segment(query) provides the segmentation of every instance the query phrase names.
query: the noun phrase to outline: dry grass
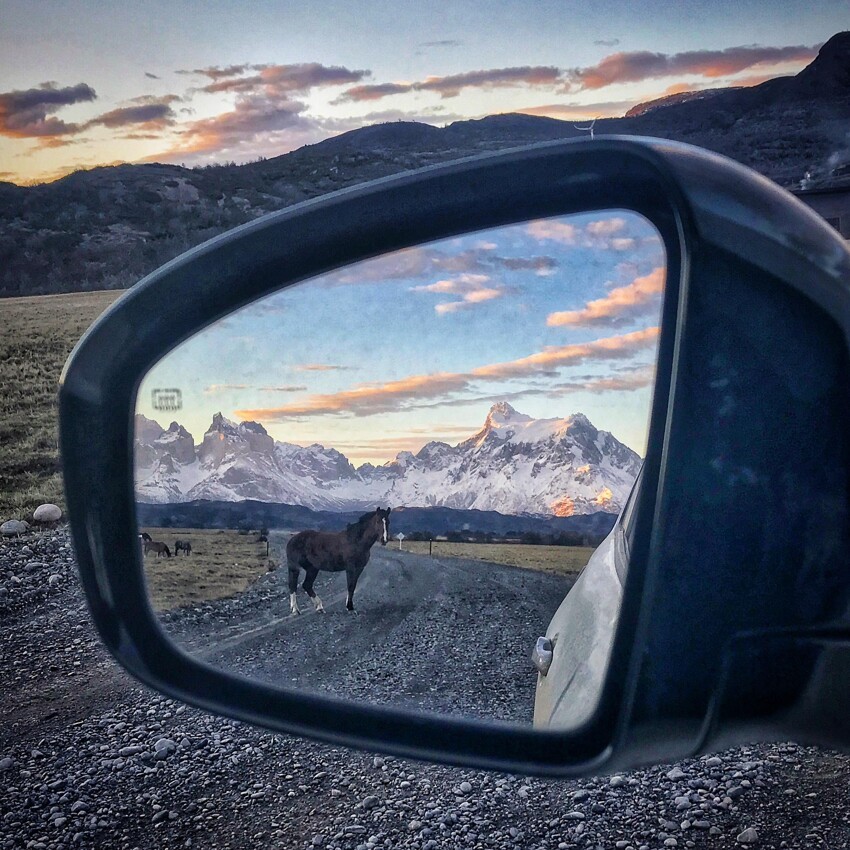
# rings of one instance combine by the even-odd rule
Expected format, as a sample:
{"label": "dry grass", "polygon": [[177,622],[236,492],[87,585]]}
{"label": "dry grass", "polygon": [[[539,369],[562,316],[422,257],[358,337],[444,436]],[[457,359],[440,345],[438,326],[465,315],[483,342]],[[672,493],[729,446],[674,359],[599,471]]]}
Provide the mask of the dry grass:
{"label": "dry grass", "polygon": [[[433,556],[438,557],[452,557],[482,560],[556,574],[574,575],[581,572],[594,551],[594,547],[551,546],[541,545],[472,543],[436,541],[433,544]],[[401,549],[417,554],[429,554],[429,543],[422,541],[404,541]]]}
{"label": "dry grass", "polygon": [[[143,528],[154,540],[167,543],[173,557],[158,557],[150,552],[144,559],[145,574],[154,610],[170,610],[181,606],[230,597],[240,593],[269,570],[265,542],[259,542],[257,533],[241,534],[234,530],[212,529]],[[193,548],[190,556],[174,554],[175,539],[188,540]]]}
{"label": "dry grass", "polygon": [[111,291],[2,299],[0,303],[0,429],[0,521],[11,518],[28,519],[35,507],[44,502],[52,502],[65,508],[59,469],[56,395],[61,370],[74,345],[90,324],[123,293]]}

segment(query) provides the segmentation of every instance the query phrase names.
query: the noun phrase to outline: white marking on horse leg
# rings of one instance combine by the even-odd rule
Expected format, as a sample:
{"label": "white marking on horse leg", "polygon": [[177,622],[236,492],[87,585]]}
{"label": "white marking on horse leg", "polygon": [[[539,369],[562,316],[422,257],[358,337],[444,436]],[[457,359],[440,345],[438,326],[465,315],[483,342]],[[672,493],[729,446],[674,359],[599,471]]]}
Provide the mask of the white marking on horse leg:
{"label": "white marking on horse leg", "polygon": [[300,614],[300,610],[297,604],[296,593],[290,593],[290,602],[291,614],[294,615]]}
{"label": "white marking on horse leg", "polygon": [[385,545],[388,541],[388,535],[387,522],[385,517],[382,520],[383,530],[382,541]]}
{"label": "white marking on horse leg", "polygon": [[316,612],[324,612],[325,610],[322,602],[320,598],[317,594],[314,594],[312,598],[315,608]]}

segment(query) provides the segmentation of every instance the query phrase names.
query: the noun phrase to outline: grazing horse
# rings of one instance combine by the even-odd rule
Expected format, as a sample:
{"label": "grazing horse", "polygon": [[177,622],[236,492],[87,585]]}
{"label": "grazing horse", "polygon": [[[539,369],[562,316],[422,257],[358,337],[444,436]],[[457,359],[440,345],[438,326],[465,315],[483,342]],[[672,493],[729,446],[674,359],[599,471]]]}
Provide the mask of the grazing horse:
{"label": "grazing horse", "polygon": [[317,612],[324,612],[321,600],[312,587],[319,571],[346,572],[348,594],[345,608],[350,611],[354,611],[353,596],[357,582],[369,559],[371,547],[379,540],[385,547],[389,537],[390,507],[365,514],[341,532],[322,532],[310,530],[299,532],[290,539],[286,547],[291,613],[300,614],[296,599],[296,594],[300,569],[305,569],[306,575],[302,587],[314,603]]}
{"label": "grazing horse", "polygon": [[183,551],[185,556],[191,555],[192,549],[191,542],[187,540],[175,540],[174,552],[175,556],[181,551]]}
{"label": "grazing horse", "polygon": [[169,548],[165,543],[151,540],[144,540],[144,554],[146,555],[151,551],[155,552],[157,557],[164,555],[171,558],[171,552]]}

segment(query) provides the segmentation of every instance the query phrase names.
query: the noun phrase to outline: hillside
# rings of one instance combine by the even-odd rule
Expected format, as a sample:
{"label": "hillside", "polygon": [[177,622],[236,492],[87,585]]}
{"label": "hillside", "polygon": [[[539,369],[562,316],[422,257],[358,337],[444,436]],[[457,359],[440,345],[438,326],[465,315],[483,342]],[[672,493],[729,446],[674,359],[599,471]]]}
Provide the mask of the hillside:
{"label": "hillside", "polygon": [[[538,141],[585,136],[570,122],[527,115],[505,114],[454,123],[444,128],[410,122],[382,124],[355,130],[281,156],[244,165],[224,165],[194,169],[155,164],[104,167],[75,173],[53,183],[27,187],[0,182],[0,296],[125,288],[182,251],[234,226],[285,206],[363,181],[434,163]],[[845,179],[850,155],[847,132],[850,115],[850,33],[840,33],[827,42],[813,62],[796,76],[773,79],[753,88],[734,88],[643,104],[627,118],[597,120],[595,134],[633,134],[669,138],[705,147],[749,165],[785,187],[794,188],[809,172],[814,185]]]}

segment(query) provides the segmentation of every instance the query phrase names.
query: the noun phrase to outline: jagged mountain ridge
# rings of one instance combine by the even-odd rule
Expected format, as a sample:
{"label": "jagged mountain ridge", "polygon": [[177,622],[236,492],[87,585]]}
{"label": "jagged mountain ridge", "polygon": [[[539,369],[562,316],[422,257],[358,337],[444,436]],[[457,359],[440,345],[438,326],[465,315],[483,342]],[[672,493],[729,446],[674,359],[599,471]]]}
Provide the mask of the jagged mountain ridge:
{"label": "jagged mountain ridge", "polygon": [[405,451],[381,466],[365,464],[356,469],[341,452],[316,444],[305,447],[273,440],[259,422],[234,423],[217,413],[198,446],[183,426],[173,421],[167,429],[139,414],[136,418],[136,488],[139,501],[153,503],[253,500],[300,505],[316,510],[361,510],[381,504],[497,511],[503,514],[580,515],[601,511],[620,511],[642,462],[637,454],[606,431],[600,431],[580,412],[563,419],[533,419],[502,401],[492,406],[480,431],[454,446],[432,440],[415,454]]}
{"label": "jagged mountain ridge", "polygon": [[[356,183],[442,161],[533,142],[586,136],[569,121],[523,114],[505,114],[453,123],[442,128],[414,122],[395,122],[360,128],[280,156],[253,163],[193,169],[161,164],[123,165],[78,172],[51,183],[28,187],[0,183],[0,296],[124,288],[183,251],[219,233],[271,211]],[[850,104],[850,33],[839,33],[826,42],[813,62],[794,77],[775,78],[755,87],[729,89],[658,103],[638,116],[597,120],[596,135],[619,133],[662,137],[702,146],[740,161],[788,188],[796,187],[809,171],[809,185],[843,180],[850,157],[846,135]]]}

